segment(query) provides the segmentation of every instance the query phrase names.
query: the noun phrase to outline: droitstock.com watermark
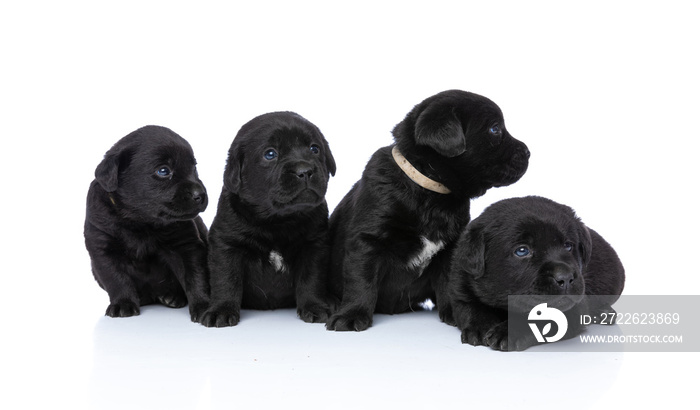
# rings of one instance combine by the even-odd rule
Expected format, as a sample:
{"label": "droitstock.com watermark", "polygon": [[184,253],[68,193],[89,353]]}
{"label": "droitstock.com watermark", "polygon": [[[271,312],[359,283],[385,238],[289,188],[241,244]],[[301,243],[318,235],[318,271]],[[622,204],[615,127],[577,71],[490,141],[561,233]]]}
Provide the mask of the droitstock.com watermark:
{"label": "droitstock.com watermark", "polygon": [[509,296],[508,336],[509,346],[522,345],[522,340],[529,340],[533,351],[561,351],[610,352],[623,351],[646,352],[700,352],[700,296],[647,296],[636,295],[610,296],[587,296],[577,301],[568,300],[558,296]]}

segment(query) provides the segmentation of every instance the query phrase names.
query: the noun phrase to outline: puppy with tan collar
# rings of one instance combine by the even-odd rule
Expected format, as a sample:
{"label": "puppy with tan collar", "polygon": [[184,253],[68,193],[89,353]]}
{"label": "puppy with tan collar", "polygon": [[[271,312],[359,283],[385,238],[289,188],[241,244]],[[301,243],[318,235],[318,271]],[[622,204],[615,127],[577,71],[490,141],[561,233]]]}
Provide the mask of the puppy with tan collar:
{"label": "puppy with tan collar", "polygon": [[329,286],[333,294],[342,300],[339,308],[327,323],[328,330],[364,330],[371,326],[374,312],[391,314],[421,309],[420,305],[428,298],[438,303],[441,319],[452,321],[450,307],[446,302],[445,285],[452,249],[461,232],[469,221],[470,199],[483,195],[489,188],[508,185],[517,181],[527,169],[529,154],[527,147],[507,132],[500,108],[486,97],[458,90],[451,90],[434,95],[415,106],[393,130],[395,144],[376,151],[367,165],[362,177],[338,205],[330,219],[332,246]]}

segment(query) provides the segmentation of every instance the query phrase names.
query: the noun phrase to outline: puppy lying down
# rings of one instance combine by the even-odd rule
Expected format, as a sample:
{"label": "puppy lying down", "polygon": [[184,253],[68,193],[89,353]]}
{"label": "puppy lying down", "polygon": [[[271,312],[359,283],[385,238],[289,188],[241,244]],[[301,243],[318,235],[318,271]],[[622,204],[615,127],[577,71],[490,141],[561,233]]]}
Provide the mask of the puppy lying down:
{"label": "puppy lying down", "polygon": [[[582,331],[578,318],[582,313],[595,315],[614,312],[611,306],[622,292],[625,279],[624,269],[615,251],[598,233],[584,225],[571,208],[542,197],[531,196],[504,200],[492,205],[470,223],[458,242],[448,283],[455,325],[462,331],[462,342],[474,345],[486,345],[499,350],[522,350],[538,342],[532,332],[519,332],[516,338],[508,338],[508,310],[517,315],[526,316],[534,306],[520,306],[516,303],[508,304],[508,295],[528,295],[530,300],[548,301],[570,318],[566,337],[572,337]],[[584,295],[602,295],[606,298],[584,298]]]}
{"label": "puppy lying down", "polygon": [[126,317],[140,314],[141,305],[158,303],[175,308],[183,307],[189,302],[192,321],[196,321],[206,308],[208,295],[208,281],[206,275],[206,227],[198,214],[206,209],[208,201],[205,188],[198,177],[192,148],[183,138],[167,128],[155,126],[147,126],[133,132],[121,139],[107,152],[95,171],[95,178],[88,191],[84,232],[86,248],[90,254],[93,274],[98,283],[109,295],[110,303],[105,315],[113,317]]}

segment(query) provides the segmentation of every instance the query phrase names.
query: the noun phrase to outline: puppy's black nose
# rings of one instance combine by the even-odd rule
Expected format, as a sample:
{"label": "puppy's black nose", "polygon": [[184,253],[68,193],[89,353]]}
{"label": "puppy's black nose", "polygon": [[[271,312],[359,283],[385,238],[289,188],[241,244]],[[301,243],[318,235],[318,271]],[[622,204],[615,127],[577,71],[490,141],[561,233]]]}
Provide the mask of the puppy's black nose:
{"label": "puppy's black nose", "polygon": [[309,179],[314,173],[314,168],[309,164],[306,163],[302,164],[298,164],[294,171],[298,178],[303,179]]}
{"label": "puppy's black nose", "polygon": [[205,202],[206,200],[206,192],[199,190],[195,190],[191,192],[192,200],[197,203],[200,204]]}
{"label": "puppy's black nose", "polygon": [[556,268],[553,273],[552,278],[556,282],[557,286],[561,288],[562,290],[566,290],[574,281],[574,276],[572,271],[568,269],[564,268]]}

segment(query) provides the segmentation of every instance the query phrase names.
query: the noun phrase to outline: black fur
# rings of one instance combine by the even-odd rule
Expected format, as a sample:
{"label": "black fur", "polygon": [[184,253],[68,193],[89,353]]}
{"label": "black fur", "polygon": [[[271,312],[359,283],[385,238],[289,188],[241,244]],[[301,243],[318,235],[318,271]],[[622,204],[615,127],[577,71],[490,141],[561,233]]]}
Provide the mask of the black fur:
{"label": "black fur", "polygon": [[[317,127],[297,114],[289,112],[275,112],[256,117],[241,128],[230,147],[218,209],[210,230],[209,266],[211,273],[211,306],[200,323],[209,327],[234,326],[240,321],[240,308],[257,309],[271,309],[296,307],[300,318],[307,322],[325,322],[329,314],[325,277],[328,258],[328,210],[325,198],[328,180],[336,171],[335,162],[325,138]],[[278,156],[266,160],[265,154],[273,149]],[[283,270],[278,270],[274,264],[282,261]]]}
{"label": "black fur", "polygon": [[[597,315],[603,312],[614,312],[611,306],[623,290],[625,276],[623,267],[613,248],[595,231],[586,227],[570,208],[545,198],[532,196],[504,200],[493,204],[469,224],[458,244],[449,280],[449,287],[455,324],[462,332],[462,342],[474,345],[486,345],[499,350],[522,350],[537,342],[529,332],[523,332],[524,337],[515,341],[515,346],[508,344],[508,295],[529,295],[537,300],[537,295],[553,295],[558,308],[571,317],[566,337],[574,336],[582,331],[578,316],[582,313]],[[584,295],[612,295],[603,303],[593,307],[584,300]],[[527,307],[511,306],[511,313],[526,314]],[[517,256],[515,252],[523,253],[527,248],[527,256]]]}
{"label": "black fur", "polygon": [[192,320],[196,321],[206,308],[208,293],[208,281],[206,271],[206,242],[207,229],[198,214],[205,210],[208,202],[205,188],[197,176],[196,163],[191,147],[183,138],[166,128],[155,126],[147,126],[135,131],[118,141],[107,153],[95,171],[95,179],[89,187],[84,232],[86,246],[91,258],[93,273],[98,284],[109,293],[110,303],[105,314],[112,317],[127,317],[139,314],[141,305],[157,303],[176,308],[185,306],[189,302]]}
{"label": "black fur", "polygon": [[[335,209],[330,220],[332,251],[329,286],[333,294],[342,299],[341,305],[327,323],[328,330],[364,330],[371,326],[373,312],[394,314],[420,308],[420,304],[429,298],[436,299],[441,316],[450,316],[449,306],[444,303],[444,286],[452,249],[460,233],[469,221],[469,199],[482,195],[491,187],[508,185],[517,181],[527,169],[529,153],[525,144],[511,137],[505,128],[501,111],[495,103],[479,95],[457,90],[449,90],[428,98],[413,108],[393,130],[395,142],[406,159],[423,174],[449,188],[450,194],[435,193],[416,184],[398,167],[391,154],[392,146],[381,148],[370,159],[361,178]],[[409,264],[422,249],[426,240],[445,245],[438,252]]]}

